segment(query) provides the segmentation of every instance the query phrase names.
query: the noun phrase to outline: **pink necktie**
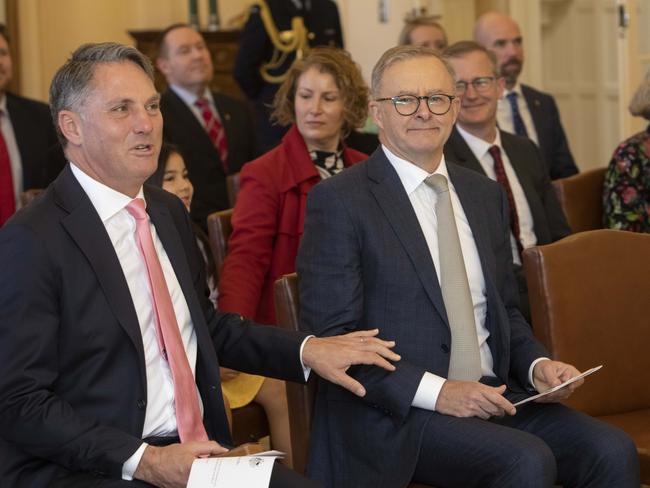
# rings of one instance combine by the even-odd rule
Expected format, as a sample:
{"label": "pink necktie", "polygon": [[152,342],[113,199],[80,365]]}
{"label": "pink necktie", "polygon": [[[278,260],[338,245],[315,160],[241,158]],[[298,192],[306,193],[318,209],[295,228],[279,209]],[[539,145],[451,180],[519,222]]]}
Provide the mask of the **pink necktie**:
{"label": "pink necktie", "polygon": [[136,234],[139,248],[145,261],[152,293],[157,335],[161,353],[168,362],[173,377],[176,415],[178,434],[182,442],[209,440],[203,425],[199,406],[194,378],[189,364],[176,319],[171,299],[157,253],[154,246],[150,229],[148,216],[146,212],[143,199],[133,199],[126,207],[127,211],[136,219]]}
{"label": "pink necktie", "polygon": [[206,98],[202,97],[196,100],[195,104],[201,112],[206,132],[217,150],[225,173],[228,174],[229,169],[227,160],[228,156],[228,145],[224,126],[215,115],[211,109],[209,101]]}

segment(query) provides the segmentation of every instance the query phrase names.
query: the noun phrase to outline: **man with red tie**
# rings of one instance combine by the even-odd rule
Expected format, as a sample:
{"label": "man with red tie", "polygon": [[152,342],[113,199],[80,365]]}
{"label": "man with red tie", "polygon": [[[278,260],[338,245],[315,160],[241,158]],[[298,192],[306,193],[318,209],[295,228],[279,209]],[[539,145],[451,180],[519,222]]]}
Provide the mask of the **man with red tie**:
{"label": "man with red tie", "polygon": [[550,181],[546,167],[538,148],[530,139],[514,135],[498,129],[496,119],[497,105],[504,88],[504,80],[499,74],[494,55],[473,41],[461,41],[448,47],[443,54],[456,73],[456,90],[461,99],[461,106],[455,128],[445,146],[444,153],[448,159],[468,168],[481,172],[502,185],[508,198],[512,234],[511,241],[515,266],[520,288],[522,313],[530,319],[526,285],[521,266],[521,250],[531,246],[553,242],[569,234],[570,230]]}
{"label": "man with red tie", "polygon": [[252,117],[247,105],[224,94],[211,91],[209,86],[213,76],[212,56],[201,34],[187,24],[174,24],[166,29],[161,36],[157,66],[166,78],[169,88],[162,94],[161,109],[164,120],[164,138],[180,147],[194,188],[191,212],[193,219],[205,228],[207,215],[214,211],[230,208],[226,188],[226,176],[238,172],[243,164],[257,156]]}
{"label": "man with red tie", "polygon": [[66,163],[54,130],[49,110],[46,104],[6,92],[13,75],[13,63],[8,39],[4,25],[0,23],[0,227],[20,207],[20,195],[24,190],[45,188],[57,175]]}
{"label": "man with red tie", "polygon": [[[150,62],[134,48],[113,43],[82,45],[55,75],[49,93],[60,139],[70,162],[40,198],[0,230],[0,340],[0,487],[185,487],[194,458],[224,453],[231,440],[222,400],[219,375],[219,364],[243,371],[303,382],[310,370],[363,396],[363,387],[345,373],[352,364],[369,363],[395,370],[385,359],[399,360],[391,350],[394,344],[375,338],[376,330],[324,339],[255,324],[240,316],[217,312],[207,297],[204,265],[185,206],[175,195],[142,184],[156,170],[163,125]],[[317,486],[281,465],[274,466],[270,487],[312,487]]]}

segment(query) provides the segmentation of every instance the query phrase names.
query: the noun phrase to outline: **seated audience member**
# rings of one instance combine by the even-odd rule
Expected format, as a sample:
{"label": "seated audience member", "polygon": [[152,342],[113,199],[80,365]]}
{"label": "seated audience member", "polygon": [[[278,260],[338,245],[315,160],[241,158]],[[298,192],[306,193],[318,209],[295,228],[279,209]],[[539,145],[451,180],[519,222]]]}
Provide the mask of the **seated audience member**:
{"label": "seated audience member", "polygon": [[[614,152],[605,176],[603,200],[604,210],[604,226],[608,228],[638,232],[650,233],[650,125],[646,130],[634,135],[621,143]],[[632,114],[650,121],[650,72],[636,91],[630,103],[629,109]]]}
{"label": "seated audience member", "polygon": [[552,96],[526,85],[519,83],[518,78],[521,73],[524,59],[523,38],[517,23],[507,15],[499,12],[487,12],[478,19],[474,28],[474,40],[495,53],[500,74],[505,77],[506,87],[504,95],[499,101],[497,117],[500,129],[530,138],[539,146],[546,162],[551,180],[578,174],[578,169],[572,156],[560,118],[558,107]]}
{"label": "seated audience member", "polygon": [[[284,382],[276,379],[246,374],[225,368],[221,368],[222,391],[227,411],[245,406],[253,400],[263,406],[269,422],[273,447],[287,454],[283,460],[287,466],[292,467],[292,459],[286,391]],[[164,142],[159,156],[157,170],[147,181],[179,197],[189,212],[193,190],[183,158],[178,149],[170,144]],[[198,245],[205,262],[211,301],[216,305],[217,290],[215,278],[215,264],[211,253],[207,236],[197,224],[192,223]]]}
{"label": "seated audience member", "polygon": [[455,71],[456,93],[460,100],[460,108],[456,124],[444,148],[445,157],[450,161],[481,173],[500,183],[507,195],[510,220],[512,253],[520,291],[520,305],[525,317],[530,320],[527,289],[520,253],[523,249],[536,245],[548,244],[566,236],[571,232],[552,185],[544,162],[538,147],[528,138],[517,136],[499,129],[496,120],[497,104],[503,92],[504,80],[499,74],[494,54],[473,41],[462,41],[452,45],[445,50],[443,56]]}
{"label": "seated audience member", "polygon": [[240,189],[232,220],[233,231],[228,243],[228,251],[220,276],[218,307],[223,311],[235,311],[264,324],[275,324],[275,312],[273,300],[273,285],[276,279],[295,270],[295,260],[303,230],[304,213],[307,193],[321,181],[368,157],[345,146],[341,141],[349,131],[366,122],[368,90],[358,67],[346,52],[333,48],[313,48],[305,58],[295,62],[274,100],[274,118],[281,124],[292,124],[281,144],[266,154],[244,166],[241,174]]}
{"label": "seated audience member", "polygon": [[405,24],[399,36],[399,45],[412,45],[426,47],[433,49],[440,54],[448,45],[447,36],[445,30],[435,17],[428,17],[417,17],[405,20]]}
{"label": "seated audience member", "polygon": [[[178,147],[169,143],[163,143],[158,159],[158,166],[155,173],[145,182],[163,189],[179,197],[189,213],[194,191],[193,185],[190,180],[184,159]],[[196,238],[197,244],[205,262],[207,282],[210,292],[210,299],[216,307],[216,299],[217,295],[215,263],[211,251],[208,237],[198,224],[193,221],[193,228]]]}
{"label": "seated audience member", "polygon": [[230,208],[226,184],[226,176],[240,171],[243,164],[257,156],[252,118],[245,104],[226,95],[211,91],[209,86],[213,76],[212,57],[201,34],[186,24],[176,24],[167,28],[161,37],[157,65],[166,78],[169,87],[163,94],[161,100],[161,110],[164,120],[164,138],[180,147],[195,191],[191,209],[192,219],[205,229],[207,216],[214,211]]}
{"label": "seated audience member", "polygon": [[54,179],[65,165],[65,159],[56,135],[49,110],[46,104],[10,93],[7,89],[13,74],[13,62],[5,26],[0,23],[0,227],[4,224],[20,206],[20,195],[23,191],[31,189],[43,189]]}
{"label": "seated audience member", "polygon": [[[287,129],[285,126],[274,124],[272,118],[272,104],[277,91],[299,51],[305,52],[307,47],[326,46],[343,48],[343,40],[338,8],[336,2],[331,0],[256,0],[251,7],[249,15],[240,37],[239,46],[234,68],[234,76],[241,89],[254,104],[255,116],[255,127],[262,151],[266,152],[279,144]],[[281,51],[287,48],[287,43],[278,42],[278,32],[292,32],[293,38],[292,49],[287,52]],[[292,29],[296,18],[300,18],[306,30],[302,32]]]}
{"label": "seated audience member", "polygon": [[[69,163],[39,199],[0,228],[0,267],[7,278],[0,282],[0,487],[106,488],[185,487],[193,460],[226,452],[231,440],[222,401],[218,368],[222,365],[294,381],[304,381],[308,370],[345,386],[364,396],[364,387],[345,373],[351,365],[369,362],[395,369],[386,359],[399,360],[390,348],[395,344],[375,338],[377,331],[332,338],[319,338],[255,324],[237,314],[218,313],[207,298],[204,266],[185,206],[177,197],[143,182],[156,170],[163,124],[150,61],[134,48],[114,43],[81,45],[55,75],[50,88],[51,112]],[[312,487],[317,485],[278,464],[274,465],[270,487]]]}
{"label": "seated audience member", "polygon": [[308,475],[330,488],[406,487],[411,481],[441,487],[550,488],[556,483],[565,487],[638,488],[639,466],[635,445],[625,432],[560,404],[583,380],[516,409],[513,403],[538,391],[544,391],[578,374],[574,366],[550,359],[517,308],[517,288],[513,272],[507,197],[501,186],[482,175],[447,161],[442,151],[460,109],[452,71],[431,49],[403,45],[385,52],[373,69],[370,109],[380,129],[381,148],[367,160],[316,186],[308,196],[304,234],[297,259],[302,324],[307,332],[328,335],[376,326],[395,340],[402,359],[390,374],[372,366],[353,367],[349,373],[365,386],[368,394],[361,400],[327,381],[319,381],[310,440]]}

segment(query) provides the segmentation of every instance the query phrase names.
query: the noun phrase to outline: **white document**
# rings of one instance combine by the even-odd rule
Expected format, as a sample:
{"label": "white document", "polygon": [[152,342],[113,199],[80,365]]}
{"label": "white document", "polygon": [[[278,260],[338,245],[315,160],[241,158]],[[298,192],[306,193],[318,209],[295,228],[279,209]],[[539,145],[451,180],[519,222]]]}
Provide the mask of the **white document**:
{"label": "white document", "polygon": [[601,369],[604,365],[599,365],[584,372],[546,391],[527,398],[516,403],[513,405],[516,407],[526,403],[545,396],[567,386],[568,385],[597,371]]}
{"label": "white document", "polygon": [[268,488],[274,463],[278,457],[282,457],[283,453],[276,451],[266,451],[255,455],[232,457],[221,457],[199,458],[193,462],[188,482],[187,488]]}

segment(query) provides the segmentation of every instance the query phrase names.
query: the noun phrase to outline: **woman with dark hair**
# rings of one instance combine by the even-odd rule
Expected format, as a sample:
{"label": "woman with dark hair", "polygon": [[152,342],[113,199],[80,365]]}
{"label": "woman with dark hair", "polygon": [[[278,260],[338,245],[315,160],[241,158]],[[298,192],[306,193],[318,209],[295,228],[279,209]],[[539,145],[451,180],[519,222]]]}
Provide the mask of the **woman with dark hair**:
{"label": "woman with dark hair", "polygon": [[[604,226],[608,228],[638,232],[650,233],[650,126],[645,130],[636,134],[622,142],[614,152],[605,176],[603,196],[604,217]],[[650,72],[635,93],[629,107],[631,114],[650,121]]]}
{"label": "woman with dark hair", "polygon": [[367,116],[368,90],[357,65],[346,52],[338,49],[322,47],[311,49],[306,57],[294,63],[275,97],[273,118],[280,123],[291,126],[280,145],[242,168],[239,191],[232,219],[233,231],[228,243],[228,251],[220,276],[219,310],[239,313],[265,324],[275,324],[275,312],[273,300],[273,285],[276,279],[295,270],[295,259],[302,234],[307,193],[319,182],[366,158],[366,154],[347,148],[342,141],[351,130],[364,124]]}
{"label": "woman with dark hair", "polygon": [[[180,198],[189,212],[193,194],[193,187],[188,175],[183,156],[177,146],[165,142],[162,146],[158,160],[158,166],[156,172],[148,179],[146,183],[162,188],[167,191],[174,194]],[[210,250],[208,237],[198,225],[193,222],[193,229],[197,239],[197,243],[206,263],[206,274],[210,291],[210,298],[216,306],[216,299],[217,295],[215,262]]]}

